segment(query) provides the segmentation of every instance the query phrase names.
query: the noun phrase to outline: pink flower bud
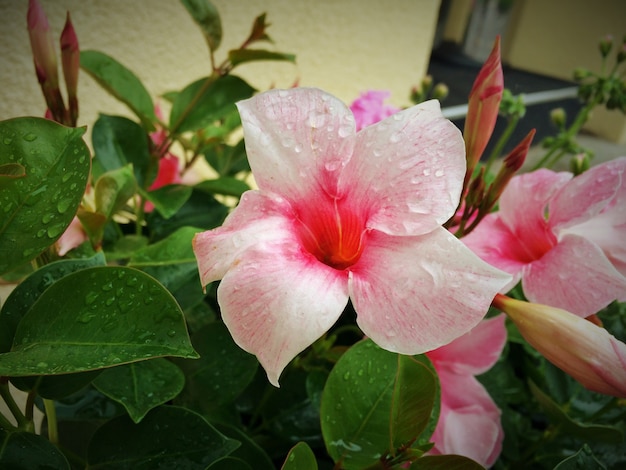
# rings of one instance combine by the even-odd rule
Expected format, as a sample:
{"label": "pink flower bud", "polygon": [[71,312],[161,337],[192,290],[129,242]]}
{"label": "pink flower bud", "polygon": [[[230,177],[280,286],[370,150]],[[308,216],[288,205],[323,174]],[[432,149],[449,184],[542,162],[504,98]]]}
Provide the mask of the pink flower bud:
{"label": "pink flower bud", "polygon": [[495,41],[492,51],[480,71],[475,81],[469,96],[468,111],[463,133],[466,147],[466,156],[468,163],[468,174],[471,175],[475,166],[479,160],[491,136],[496,123],[504,87],[503,75],[500,57],[500,40],[499,35]]}
{"label": "pink flower bud", "polygon": [[72,124],[75,125],[78,112],[77,89],[80,61],[80,53],[78,40],[68,11],[65,25],[60,38],[62,66],[67,90],[70,109],[70,116],[72,120]]}
{"label": "pink flower bud", "polygon": [[549,361],[573,377],[589,390],[622,398],[626,397],[626,345],[618,340],[602,327],[562,309],[517,300],[498,294],[492,305],[506,313],[515,324],[525,339]]}
{"label": "pink flower bud", "polygon": [[38,0],[29,0],[27,16],[27,24],[34,61],[37,74],[40,83],[48,83],[51,87],[58,86],[58,82],[57,61],[48,21],[44,11]]}

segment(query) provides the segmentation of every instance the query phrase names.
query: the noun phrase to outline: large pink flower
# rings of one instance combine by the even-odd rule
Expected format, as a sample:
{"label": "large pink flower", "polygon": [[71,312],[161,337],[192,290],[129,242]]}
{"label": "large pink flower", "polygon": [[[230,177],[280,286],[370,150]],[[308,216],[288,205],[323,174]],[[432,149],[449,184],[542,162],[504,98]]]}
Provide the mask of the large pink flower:
{"label": "large pink flower", "polygon": [[612,263],[610,259],[625,260],[623,241],[626,237],[625,211],[623,201],[626,182],[623,178],[626,158],[608,164],[601,165],[574,179],[570,173],[558,173],[544,169],[514,177],[501,195],[499,212],[487,216],[463,241],[485,261],[514,275],[516,282],[521,279],[524,293],[530,301],[562,308],[583,317],[595,313],[616,299],[623,299],[626,295],[626,279]]}
{"label": "large pink flower", "polygon": [[256,355],[274,385],[288,362],[335,324],[350,298],[358,315],[357,322],[366,335],[387,350],[413,355],[436,348],[467,332],[481,320],[496,292],[510,280],[509,276],[483,262],[440,225],[452,216],[459,200],[465,168],[463,141],[457,128],[442,116],[437,102],[432,101],[410,108],[357,133],[351,111],[334,97],[318,89],[298,88],[290,90],[272,90],[238,103],[250,165],[260,190],[248,191],[221,227],[195,236],[194,244],[202,285],[222,278],[217,294],[223,318],[235,341],[244,349]]}
{"label": "large pink flower", "polygon": [[505,315],[499,315],[478,324],[474,329],[450,343],[427,354],[437,371],[441,386],[441,409],[438,423],[432,438],[435,445],[430,452],[434,454],[454,454],[466,456],[486,467],[490,467],[498,457],[501,451],[504,434],[500,420],[500,411],[482,385],[474,376],[486,372],[497,362],[506,342]]}

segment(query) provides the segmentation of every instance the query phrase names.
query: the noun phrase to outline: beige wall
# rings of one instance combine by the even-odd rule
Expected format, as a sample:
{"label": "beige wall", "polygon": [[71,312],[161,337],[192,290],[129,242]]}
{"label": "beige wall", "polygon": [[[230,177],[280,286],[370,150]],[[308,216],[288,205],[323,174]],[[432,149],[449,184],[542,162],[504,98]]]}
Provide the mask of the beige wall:
{"label": "beige wall", "polygon": [[[217,54],[218,62],[224,58],[229,48],[237,47],[248,35],[254,18],[265,11],[271,25],[269,32],[276,44],[265,47],[297,54],[297,64],[270,62],[244,65],[234,71],[262,91],[272,86],[289,87],[297,80],[302,86],[318,86],[349,102],[365,89],[387,89],[392,91],[392,103],[398,106],[408,105],[409,88],[426,74],[440,0],[213,0],[221,14],[224,28],[223,43]],[[66,10],[70,10],[82,49],[97,49],[112,56],[130,68],[139,76],[153,96],[177,89],[209,73],[207,49],[202,35],[178,0],[40,0],[47,14],[56,40],[62,29]],[[34,74],[26,26],[27,0],[0,0],[0,119],[23,115],[42,115],[44,102]],[[87,75],[81,75],[78,87],[82,113],[78,124],[92,124],[99,112],[128,115],[124,107],[107,95]]]}
{"label": "beige wall", "polygon": [[[503,60],[513,67],[563,79],[572,80],[572,73],[575,68],[582,66],[599,72],[601,63],[598,48],[598,41],[607,34],[613,34],[618,44],[626,33],[626,0],[516,0],[513,15],[503,42]],[[626,143],[626,119],[620,112],[599,110],[594,115],[587,129],[613,141]]]}

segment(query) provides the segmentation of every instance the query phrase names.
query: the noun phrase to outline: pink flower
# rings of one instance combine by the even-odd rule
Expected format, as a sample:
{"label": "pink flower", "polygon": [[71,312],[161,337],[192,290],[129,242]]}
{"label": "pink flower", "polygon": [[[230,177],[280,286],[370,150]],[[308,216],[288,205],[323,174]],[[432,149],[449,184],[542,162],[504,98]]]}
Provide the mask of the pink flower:
{"label": "pink flower", "polygon": [[437,371],[441,386],[441,409],[438,423],[432,438],[435,445],[430,452],[434,454],[456,454],[468,457],[489,468],[497,459],[501,451],[504,434],[500,420],[500,411],[484,388],[473,376],[486,372],[497,362],[506,342],[505,316],[499,316],[484,320],[469,332],[450,343],[426,354]]}
{"label": "pink flower", "polygon": [[386,91],[371,90],[361,94],[349,107],[352,112],[356,123],[356,130],[357,132],[366,127],[382,120],[398,112],[400,110],[392,106],[385,105],[384,101],[390,96],[390,92]]}
{"label": "pink flower", "polygon": [[511,278],[483,262],[440,225],[453,214],[459,200],[465,168],[463,141],[457,128],[442,116],[436,100],[407,109],[356,134],[354,119],[349,109],[336,98],[318,89],[300,88],[289,90],[272,90],[238,103],[250,165],[260,190],[248,191],[221,227],[195,236],[194,245],[202,286],[222,278],[217,294],[223,319],[238,345],[257,356],[275,386],[283,369],[294,357],[326,332],[337,320],[351,298],[362,331],[384,349],[407,354],[418,354],[446,344],[475,326],[484,315],[494,294]]}
{"label": "pink flower", "polygon": [[89,239],[79,219],[75,216],[66,230],[56,242],[57,251],[59,256],[64,256],[66,253],[82,244]]}
{"label": "pink flower", "polygon": [[[170,154],[168,154],[160,159],[157,176],[151,185],[149,191],[155,190],[167,185],[174,184],[179,184],[181,181],[179,169],[179,162],[178,158]],[[144,212],[150,212],[154,210],[154,206],[150,201],[146,201],[144,208]]]}
{"label": "pink flower", "polygon": [[502,193],[499,212],[487,215],[481,222],[463,241],[485,261],[514,275],[514,284],[521,279],[524,294],[530,301],[562,308],[583,317],[597,312],[612,301],[626,297],[626,279],[611,263],[612,258],[619,263],[624,257],[623,241],[626,237],[626,225],[624,221],[624,205],[615,202],[624,200],[625,182],[622,178],[626,158],[596,167],[591,173],[572,179],[571,173],[558,173],[544,169],[514,177]]}
{"label": "pink flower", "polygon": [[589,390],[626,399],[626,346],[603,328],[564,310],[543,305],[529,303],[498,295],[494,301],[494,306],[507,314],[516,325],[524,338],[548,360],[578,381]]}

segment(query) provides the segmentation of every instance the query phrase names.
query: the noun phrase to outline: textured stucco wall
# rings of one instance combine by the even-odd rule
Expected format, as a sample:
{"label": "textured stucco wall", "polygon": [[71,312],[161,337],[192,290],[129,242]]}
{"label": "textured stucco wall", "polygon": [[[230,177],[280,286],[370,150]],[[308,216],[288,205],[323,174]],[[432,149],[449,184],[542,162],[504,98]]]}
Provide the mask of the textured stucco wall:
{"label": "textured stucco wall", "polygon": [[[268,31],[275,44],[258,43],[258,46],[297,54],[297,64],[270,62],[243,65],[234,71],[262,91],[271,86],[288,87],[298,80],[301,86],[318,86],[349,102],[365,89],[389,89],[392,93],[391,103],[407,106],[410,87],[421,79],[426,70],[432,44],[440,0],[213,0],[222,17],[224,33],[223,43],[216,55],[218,62],[222,60],[229,49],[238,46],[248,35],[254,18],[265,11],[271,26]],[[154,97],[169,90],[177,90],[210,72],[207,48],[201,33],[178,0],[40,0],[48,16],[55,40],[62,30],[66,11],[70,11],[82,49],[97,49],[114,57],[136,73]],[[23,115],[41,115],[44,110],[43,98],[35,77],[26,28],[27,0],[0,0],[0,119]],[[130,115],[123,106],[105,93],[84,73],[79,80],[79,98],[81,105],[79,124],[92,124],[99,113]]]}

